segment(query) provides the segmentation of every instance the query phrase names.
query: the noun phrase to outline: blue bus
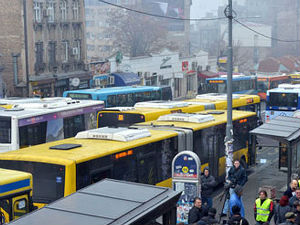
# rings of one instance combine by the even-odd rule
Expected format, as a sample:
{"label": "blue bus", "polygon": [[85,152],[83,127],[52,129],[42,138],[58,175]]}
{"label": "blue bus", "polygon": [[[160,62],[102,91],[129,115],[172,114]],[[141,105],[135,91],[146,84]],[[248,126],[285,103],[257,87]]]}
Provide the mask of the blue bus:
{"label": "blue bus", "polygon": [[[249,76],[243,75],[233,75],[232,82],[232,92],[235,94],[257,94],[257,76],[253,76],[253,75]],[[221,77],[211,78],[206,79],[206,82],[208,93],[227,93],[227,75],[222,75]]]}
{"label": "blue bus", "polygon": [[105,107],[128,106],[134,106],[138,102],[156,100],[172,100],[172,94],[171,87],[167,86],[162,87],[152,86],[125,86],[121,87],[117,87],[88,89],[74,90],[66,91],[63,93],[63,97],[70,97],[73,99],[78,99],[82,100],[87,99],[104,101]]}
{"label": "blue bus", "polygon": [[273,89],[267,91],[266,103],[265,120],[266,122],[278,116],[287,116],[292,117],[295,111],[300,109],[300,87],[294,86],[296,87],[292,87],[292,85],[285,85],[285,87],[281,85],[281,87]]}

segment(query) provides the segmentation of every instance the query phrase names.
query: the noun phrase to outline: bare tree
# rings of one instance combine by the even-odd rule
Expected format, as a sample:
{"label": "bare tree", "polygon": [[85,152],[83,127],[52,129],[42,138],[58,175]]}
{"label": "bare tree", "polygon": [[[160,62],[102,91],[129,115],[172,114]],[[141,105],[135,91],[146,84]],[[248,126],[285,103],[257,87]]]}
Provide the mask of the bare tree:
{"label": "bare tree", "polygon": [[113,12],[112,10],[108,19],[108,29],[105,31],[110,33],[113,38],[114,51],[120,50],[124,53],[126,53],[133,57],[147,55],[153,51],[158,50],[164,47],[173,47],[174,49],[174,44],[166,40],[167,32],[164,21],[148,16],[126,11],[120,10],[114,10]]}

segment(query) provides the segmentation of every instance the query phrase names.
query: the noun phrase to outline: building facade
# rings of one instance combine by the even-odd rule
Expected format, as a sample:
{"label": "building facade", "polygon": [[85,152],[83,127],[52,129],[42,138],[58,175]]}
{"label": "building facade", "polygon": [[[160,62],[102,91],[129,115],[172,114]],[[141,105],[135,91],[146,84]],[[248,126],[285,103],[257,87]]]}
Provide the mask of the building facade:
{"label": "building facade", "polygon": [[[114,38],[111,34],[107,32],[108,26],[109,25],[108,21],[110,14],[113,10],[120,10],[115,7],[108,4],[102,3],[97,0],[85,0],[85,17],[86,31],[87,53],[87,58],[89,62],[101,60],[105,60],[106,57],[109,57],[112,53],[114,46],[113,47]],[[137,0],[110,0],[109,2],[117,5],[121,5],[127,7],[132,7],[136,4]]]}
{"label": "building facade", "polygon": [[7,91],[6,96],[30,96],[34,95],[53,96],[60,96],[64,90],[76,88],[87,88],[91,76],[86,65],[86,49],[84,15],[84,0],[12,0],[10,1],[0,0],[0,5],[4,10],[0,10],[0,29],[5,32],[0,33],[0,49],[3,49],[3,63],[5,67],[3,71],[3,78]]}
{"label": "building facade", "polygon": [[133,72],[138,74],[141,78],[143,85],[162,86],[166,85],[171,86],[174,99],[180,99],[194,97],[197,93],[198,88],[197,79],[197,71],[201,68],[205,68],[208,64],[208,53],[202,51],[190,57],[180,57],[179,52],[172,52],[164,48],[160,53],[152,54],[150,56],[136,57],[131,58],[124,55],[121,63],[117,63],[115,56],[108,58],[110,65],[110,71],[113,72],[119,71],[126,72]]}

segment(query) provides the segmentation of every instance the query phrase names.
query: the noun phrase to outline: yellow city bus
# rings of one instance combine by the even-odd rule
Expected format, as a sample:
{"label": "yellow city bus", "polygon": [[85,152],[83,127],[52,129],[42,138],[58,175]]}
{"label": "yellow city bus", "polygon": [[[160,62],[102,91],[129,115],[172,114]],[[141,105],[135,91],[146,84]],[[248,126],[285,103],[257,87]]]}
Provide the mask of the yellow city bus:
{"label": "yellow city bus", "polygon": [[[236,94],[233,94],[232,99],[232,107],[233,109],[249,111],[258,112],[260,108],[260,97],[257,95]],[[214,93],[207,93],[209,94],[205,94],[197,95],[195,99],[189,99],[184,101],[187,102],[191,104],[195,104],[199,103],[201,104],[205,103],[209,104],[214,104],[216,110],[223,110],[227,109],[227,96],[226,94]]]}
{"label": "yellow city bus", "polygon": [[122,126],[129,126],[136,123],[155,120],[159,118],[160,116],[172,113],[184,112],[185,113],[192,113],[209,109],[214,109],[215,107],[213,103],[194,104],[190,104],[186,102],[166,101],[150,101],[146,102],[142,102],[136,103],[134,107],[118,107],[108,108],[104,109],[98,113],[97,120],[98,127],[114,126],[118,127]]}
{"label": "yellow city bus", "polygon": [[[200,157],[202,169],[209,165],[211,174],[216,177],[220,183],[225,177],[225,148],[224,141],[226,133],[227,113],[225,110],[215,111],[209,111],[201,112],[198,114],[184,114],[178,113],[161,116],[157,121],[146,122],[137,124],[134,127],[163,130],[168,131],[178,131],[179,129],[187,136],[193,136],[191,137],[187,137],[185,141],[185,149],[195,152]],[[252,162],[255,153],[247,151],[252,149],[249,146],[249,131],[253,129],[257,126],[257,117],[255,112],[241,111],[234,110],[232,115],[233,121],[233,133],[234,159],[239,159],[245,168],[250,161],[248,157],[252,157]],[[192,131],[192,134],[188,134],[188,131]]]}
{"label": "yellow city bus", "polygon": [[32,189],[33,185],[32,180],[32,174],[24,172],[14,170],[0,169],[0,209],[1,213],[0,218],[2,222],[7,223],[33,210],[32,199]]}
{"label": "yellow city bus", "polygon": [[[107,108],[99,112],[97,117],[97,121],[98,127],[113,126],[119,127],[120,126],[129,126],[135,123],[151,121],[158,119],[160,116],[172,113],[184,112],[185,113],[193,113],[197,111],[201,111],[210,109],[223,110],[227,109],[227,98],[226,94],[214,93],[205,94],[199,95],[194,99],[189,99],[182,102],[173,102],[159,101],[141,102],[137,103],[134,107],[121,107]],[[251,111],[256,112],[260,119],[260,97],[257,95],[233,94],[233,109],[240,110]]]}
{"label": "yellow city bus", "polygon": [[[0,168],[19,170],[29,172],[33,175],[33,202],[40,207],[57,199],[68,195],[80,189],[104,178],[110,178],[171,187],[171,161],[177,153],[184,150],[192,150],[198,154],[204,167],[209,164],[218,178],[224,175],[225,168],[224,149],[224,141],[227,113],[218,111],[203,115],[199,114],[183,114],[197,116],[209,116],[212,120],[208,121],[188,122],[154,122],[158,125],[154,128],[149,124],[141,124],[141,126],[149,126],[149,129],[132,127],[108,128],[107,127],[79,132],[76,137],[43,144],[0,154]],[[233,111],[235,147],[235,158],[243,158],[247,163],[248,155],[248,131],[256,125],[256,114],[252,112]]]}

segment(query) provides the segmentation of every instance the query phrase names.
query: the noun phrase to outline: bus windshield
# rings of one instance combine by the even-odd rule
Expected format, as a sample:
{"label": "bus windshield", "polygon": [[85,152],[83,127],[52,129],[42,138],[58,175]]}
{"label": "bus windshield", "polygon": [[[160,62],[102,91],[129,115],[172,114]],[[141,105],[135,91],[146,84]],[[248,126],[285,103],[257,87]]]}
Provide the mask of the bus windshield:
{"label": "bus windshield", "polygon": [[0,143],[11,143],[11,118],[9,117],[0,117]]}
{"label": "bus windshield", "polygon": [[298,94],[296,93],[270,93],[269,96],[268,106],[283,107],[297,107],[298,103]]}
{"label": "bus windshield", "polygon": [[269,89],[268,86],[268,81],[260,81],[258,80],[257,84],[258,82],[258,91],[261,92],[265,92]]}
{"label": "bus windshield", "polygon": [[3,168],[21,171],[28,172],[32,174],[34,178],[33,181],[33,201],[37,203],[49,203],[58,199],[64,196],[65,167],[61,165],[24,161],[0,160],[0,167]]}

